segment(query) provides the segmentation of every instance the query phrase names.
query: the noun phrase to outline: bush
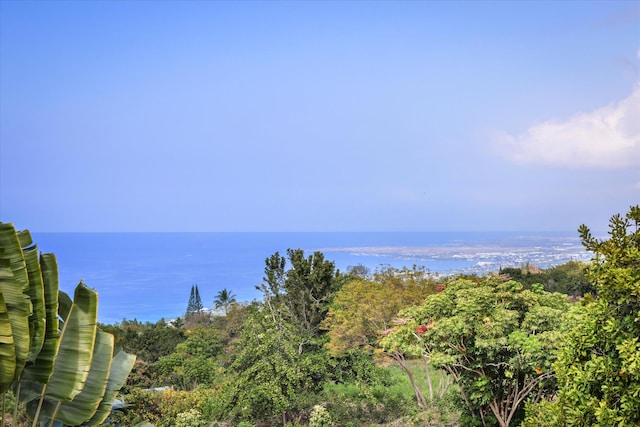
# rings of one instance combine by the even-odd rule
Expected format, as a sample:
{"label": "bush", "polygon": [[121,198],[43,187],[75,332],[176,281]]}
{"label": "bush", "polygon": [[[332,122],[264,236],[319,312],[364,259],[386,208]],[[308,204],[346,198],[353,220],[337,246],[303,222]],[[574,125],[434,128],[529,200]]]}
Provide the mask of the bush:
{"label": "bush", "polygon": [[[124,425],[134,425],[144,421],[152,423],[157,427],[174,427],[180,422],[188,423],[194,421],[192,410],[197,412],[199,425],[205,425],[211,418],[210,403],[217,398],[217,390],[199,388],[191,392],[168,390],[164,392],[155,392],[135,389],[124,398],[129,407],[119,415],[111,417]],[[195,424],[183,424],[190,427]]]}
{"label": "bush", "polygon": [[194,408],[193,408],[185,412],[179,413],[176,417],[175,427],[203,427],[204,423],[201,412]]}
{"label": "bush", "polygon": [[343,383],[356,383],[366,385],[375,385],[380,384],[385,385],[389,384],[389,371],[377,365],[373,362],[371,355],[359,350],[351,350],[328,358],[328,363],[329,367],[328,372],[328,379],[338,384]]}
{"label": "bush", "polygon": [[350,384],[332,385],[325,388],[326,407],[333,420],[340,420],[340,425],[358,425],[374,423],[386,423],[407,415],[415,413],[416,406],[412,396],[407,396],[399,388],[379,385],[373,386],[358,385],[350,382]]}
{"label": "bush", "polygon": [[312,410],[309,421],[309,427],[332,427],[333,423],[331,416],[325,407],[319,405],[315,405]]}

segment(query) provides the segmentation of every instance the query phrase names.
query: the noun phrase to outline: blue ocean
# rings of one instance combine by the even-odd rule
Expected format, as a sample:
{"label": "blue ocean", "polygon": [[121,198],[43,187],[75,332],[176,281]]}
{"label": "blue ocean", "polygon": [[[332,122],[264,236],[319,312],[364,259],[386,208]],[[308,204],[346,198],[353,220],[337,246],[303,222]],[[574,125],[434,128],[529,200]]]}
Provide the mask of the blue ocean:
{"label": "blue ocean", "polygon": [[453,233],[449,232],[389,233],[232,233],[31,233],[41,252],[53,252],[57,256],[61,289],[70,294],[80,280],[99,292],[99,320],[104,323],[115,323],[124,319],[154,322],[162,318],[167,320],[183,315],[186,309],[191,287],[197,284],[205,307],[211,307],[216,294],[223,288],[231,290],[239,301],[259,300],[262,295],[255,289],[262,281],[265,259],[276,252],[285,253],[288,248],[303,249],[307,254],[319,250],[343,272],[352,266],[362,265],[373,271],[389,266],[399,268],[403,267],[422,266],[435,275],[447,275],[461,272],[483,274],[504,267],[514,267],[529,262],[543,269],[572,260],[587,260],[591,257],[581,246],[576,233]]}

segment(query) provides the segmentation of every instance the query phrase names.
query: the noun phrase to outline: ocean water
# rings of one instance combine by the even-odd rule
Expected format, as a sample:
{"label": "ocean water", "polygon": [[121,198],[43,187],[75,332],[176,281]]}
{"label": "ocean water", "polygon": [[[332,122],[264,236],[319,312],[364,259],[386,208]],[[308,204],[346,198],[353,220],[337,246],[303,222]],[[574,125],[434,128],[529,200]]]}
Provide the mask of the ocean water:
{"label": "ocean water", "polygon": [[104,323],[114,323],[125,319],[155,322],[161,318],[169,319],[184,315],[192,285],[197,284],[205,307],[211,307],[216,294],[223,288],[231,290],[240,302],[262,298],[255,287],[262,282],[265,259],[277,251],[284,255],[287,248],[299,248],[308,253],[319,250],[342,271],[356,265],[364,265],[372,271],[387,266],[398,267],[423,266],[434,274],[446,275],[462,272],[483,274],[504,267],[518,266],[527,262],[545,268],[572,260],[587,260],[591,257],[581,246],[576,233],[282,233],[31,233],[41,252],[54,252],[58,260],[60,287],[71,296],[80,279],[99,293],[99,320]]}

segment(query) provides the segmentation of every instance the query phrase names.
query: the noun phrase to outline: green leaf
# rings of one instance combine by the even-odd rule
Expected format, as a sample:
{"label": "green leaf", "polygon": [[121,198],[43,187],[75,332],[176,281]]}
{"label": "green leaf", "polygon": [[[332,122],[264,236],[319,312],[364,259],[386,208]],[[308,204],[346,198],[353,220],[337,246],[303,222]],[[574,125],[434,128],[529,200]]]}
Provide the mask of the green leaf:
{"label": "green leaf", "polygon": [[97,293],[82,283],[76,287],[73,304],[67,310],[65,293],[60,292],[60,313],[64,323],[62,327],[60,346],[58,354],[55,360],[53,373],[47,386],[46,397],[65,402],[71,400],[82,391],[90,370],[97,330]]}
{"label": "green leaf", "polygon": [[99,425],[105,420],[111,411],[117,393],[121,389],[133,367],[136,357],[123,351],[119,351],[115,356],[112,363],[107,385],[105,393],[99,406],[93,417],[86,423],[89,425]]}
{"label": "green leaf", "polygon": [[11,324],[9,320],[8,312],[1,289],[0,290],[0,394],[1,394],[7,391],[13,381],[16,366],[15,349]]}
{"label": "green leaf", "polygon": [[[48,382],[53,370],[54,362],[58,353],[60,338],[60,333],[58,315],[58,296],[59,292],[58,283],[58,271],[57,262],[54,254],[41,254],[39,262],[43,280],[44,299],[45,307],[45,332],[43,345],[33,365],[27,366],[22,376],[22,380],[44,384]],[[38,397],[41,392],[37,392]]]}
{"label": "green leaf", "polygon": [[23,243],[23,252],[27,269],[29,282],[29,288],[28,293],[33,309],[30,318],[30,327],[31,343],[27,363],[33,363],[41,350],[45,339],[45,313],[44,284],[36,246],[29,240],[28,244],[33,246],[25,247]]}
{"label": "green leaf", "polygon": [[56,400],[45,399],[42,409],[41,414],[49,419],[53,418],[55,413],[55,419],[69,425],[79,425],[90,419],[94,414],[98,408],[106,389],[112,362],[112,358],[114,343],[113,335],[103,331],[98,331],[94,348],[93,358],[89,374],[82,390],[72,401],[63,403],[60,406]]}
{"label": "green leaf", "polygon": [[[8,262],[7,266],[12,270],[14,277],[18,282],[22,291],[25,293],[28,291],[28,276],[19,237],[12,223],[0,223],[0,259],[4,260]],[[24,232],[20,232],[20,235],[24,236]]]}
{"label": "green leaf", "polygon": [[12,330],[15,349],[16,364],[14,379],[19,378],[26,363],[31,341],[29,327],[29,318],[32,308],[28,295],[28,284],[27,273],[22,250],[18,237],[12,224],[0,223],[0,289],[3,293],[9,320]]}
{"label": "green leaf", "polygon": [[[59,341],[59,347],[54,360],[53,371],[48,381],[44,386],[40,383],[23,381],[20,393],[20,400],[26,403],[31,401],[38,397],[66,402],[70,401],[81,392],[88,375],[91,364],[97,328],[97,294],[81,282],[76,288],[73,303],[65,292],[60,291],[58,296],[60,320],[62,324]],[[29,414],[34,417],[34,411]],[[28,410],[33,408],[28,406]]]}

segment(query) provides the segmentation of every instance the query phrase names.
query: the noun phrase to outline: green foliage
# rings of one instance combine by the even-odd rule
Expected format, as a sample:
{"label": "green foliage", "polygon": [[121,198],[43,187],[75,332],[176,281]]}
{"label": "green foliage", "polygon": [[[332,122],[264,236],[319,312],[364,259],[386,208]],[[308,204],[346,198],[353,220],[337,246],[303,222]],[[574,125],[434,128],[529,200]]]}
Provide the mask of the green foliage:
{"label": "green foliage", "polygon": [[276,253],[266,260],[265,275],[263,283],[258,289],[263,292],[265,304],[273,311],[278,311],[282,317],[296,329],[296,334],[300,340],[299,344],[301,349],[319,335],[320,325],[324,319],[330,303],[335,293],[342,285],[340,273],[335,269],[334,263],[325,259],[323,254],[318,252],[306,257],[301,249],[289,249],[286,254],[291,264],[291,268],[287,269],[287,263],[285,258]]}
{"label": "green foliage", "polygon": [[160,402],[159,393],[156,393],[137,388],[133,388],[129,393],[124,396],[126,405],[124,410],[115,412],[110,418],[114,423],[125,425],[136,425],[143,422],[149,422],[154,425],[161,419],[163,414],[160,409]]}
{"label": "green foliage", "polygon": [[201,313],[203,309],[203,306],[199,291],[197,284],[192,286],[186,312],[186,317],[187,317]]}
{"label": "green foliage", "polygon": [[373,278],[369,280],[361,278],[353,279],[344,284],[337,293],[321,326],[327,330],[330,339],[326,347],[334,354],[343,351],[351,349],[361,349],[371,352],[375,349],[380,332],[389,329],[392,321],[401,309],[422,302],[426,296],[436,291],[436,283],[427,272],[414,266],[414,268],[401,270],[390,268],[375,274]]}
{"label": "green foliage", "polygon": [[224,308],[225,318],[228,314],[229,308],[236,303],[236,299],[234,294],[230,291],[225,288],[219,291],[214,300],[214,305],[215,309]]}
{"label": "green foliage", "polygon": [[489,423],[490,417],[495,417],[504,427],[514,421],[521,411],[525,399],[538,398],[553,390],[551,365],[553,352],[560,342],[559,328],[563,312],[569,307],[565,294],[537,293],[524,289],[519,282],[488,278],[478,283],[470,280],[457,280],[450,283],[439,293],[428,297],[423,305],[401,311],[398,325],[383,338],[381,343],[386,352],[423,357],[435,366],[444,369],[456,380],[467,409],[474,418]]}
{"label": "green foliage", "polygon": [[[276,253],[266,260],[265,275],[261,288],[264,296],[264,302],[249,307],[239,340],[234,347],[235,356],[228,368],[228,381],[212,411],[217,419],[222,420],[230,417],[236,420],[259,421],[272,421],[277,419],[283,423],[304,411],[321,390],[327,376],[327,357],[322,347],[322,339],[319,328],[335,292],[341,284],[340,277],[332,262],[327,261],[320,252],[305,258],[303,250],[288,250],[286,259]],[[225,317],[232,318],[230,310]],[[287,268],[287,258],[292,267]]]}
{"label": "green foliage", "polygon": [[192,408],[187,411],[179,413],[176,417],[175,427],[202,427],[206,425],[202,418],[201,412],[194,408]]}
{"label": "green foliage", "polygon": [[183,342],[177,345],[174,353],[162,357],[149,368],[155,375],[158,385],[170,385],[180,389],[187,390],[193,389],[200,385],[210,386],[220,374],[222,370],[215,358],[223,348],[217,331],[211,328],[198,328]]}
{"label": "green foliage", "polygon": [[[97,328],[97,293],[82,283],[76,287],[73,300],[58,288],[57,263],[53,254],[38,255],[37,247],[32,241],[29,231],[16,232],[12,224],[0,223],[0,367],[0,391],[3,395],[12,386],[19,402],[26,405],[27,411],[34,421],[50,419],[53,425],[54,420],[70,425],[96,425],[101,423],[111,409],[115,395],[122,386],[135,360],[134,356],[115,349],[114,336]],[[13,417],[17,422],[16,411]]]}
{"label": "green foliage", "polygon": [[[448,395],[442,399],[435,399],[429,403],[429,407],[419,411],[415,404],[413,388],[404,372],[398,365],[389,366],[375,366],[379,373],[378,380],[369,382],[347,379],[343,382],[329,382],[325,384],[321,400],[323,406],[327,408],[336,424],[342,426],[356,426],[380,424],[398,426],[415,426],[436,425],[440,426],[455,425],[458,418],[458,412],[452,405]],[[423,364],[419,361],[411,361],[408,365],[414,376],[418,377],[424,370]],[[421,386],[426,386],[425,377],[418,378]],[[438,375],[434,369],[433,375]]]}
{"label": "green foliage", "polygon": [[534,425],[541,419],[551,425],[640,425],[640,219],[640,206],[634,206],[625,216],[617,215],[611,217],[609,239],[601,240],[594,238],[588,228],[582,224],[579,230],[583,245],[595,255],[586,274],[597,291],[597,297],[586,300],[584,306],[573,314],[564,336],[564,342],[555,365],[559,388],[557,401],[529,407],[527,425]]}
{"label": "green foliage", "polygon": [[406,415],[417,412],[411,394],[406,394],[406,390],[393,384],[381,385],[383,384],[368,385],[353,383],[334,385],[326,385],[324,393],[324,404],[333,420],[339,420],[340,425],[351,425],[355,426],[387,423]]}
{"label": "green foliage", "polygon": [[588,293],[594,293],[594,288],[590,283],[585,273],[587,264],[577,261],[569,261],[569,262],[543,270],[537,269],[528,264],[520,268],[501,268],[498,274],[506,276],[511,279],[522,283],[525,289],[532,289],[536,285],[542,285],[544,289],[549,292],[557,292],[577,296],[583,296]]}
{"label": "green foliage", "polygon": [[325,407],[319,405],[315,405],[312,410],[310,415],[309,422],[309,427],[333,427],[333,421],[331,416]]}
{"label": "green foliage", "polygon": [[[48,418],[54,418],[53,414],[56,413],[55,418],[71,425],[78,425],[91,418],[105,393],[109,374],[111,369],[113,349],[113,336],[102,331],[98,331],[95,341],[92,360],[89,373],[81,390],[72,400],[61,404],[52,400],[49,389],[56,384],[56,372],[62,368],[57,364],[46,391],[46,399],[43,403],[41,414],[46,414]],[[36,407],[37,402],[30,402],[27,408]]]}
{"label": "green foliage", "polygon": [[359,350],[352,350],[336,355],[332,355],[327,361],[327,380],[338,384],[345,383],[353,383],[366,385],[387,384],[388,380],[388,370],[376,365],[373,361],[371,355]]}
{"label": "green foliage", "polygon": [[239,352],[229,369],[233,379],[227,390],[228,405],[227,410],[235,419],[256,420],[266,420],[276,417],[286,416],[286,412],[298,408],[302,400],[319,391],[323,369],[322,363],[317,363],[312,354],[300,353],[298,347],[297,330],[280,318],[276,318],[268,309],[262,308],[251,313],[245,323],[239,344]]}
{"label": "green foliage", "polygon": [[354,279],[359,278],[366,279],[370,277],[371,273],[370,269],[362,264],[358,264],[354,266],[347,266],[347,275],[350,279]]}
{"label": "green foliage", "polygon": [[186,337],[184,330],[168,324],[163,320],[153,323],[141,323],[136,320],[130,321],[124,320],[113,327],[120,330],[120,334],[123,344],[125,350],[137,354],[139,359],[141,359],[148,363],[152,363],[156,361],[161,357],[173,353],[177,344],[184,341]]}
{"label": "green foliage", "polygon": [[208,421],[211,420],[211,406],[218,398],[218,392],[211,389],[198,388],[190,392],[169,390],[163,391],[148,391],[136,388],[125,396],[126,408],[111,417],[112,421],[125,425],[134,425],[146,421],[158,427],[174,427],[180,422],[199,422],[198,426],[208,425]]}

